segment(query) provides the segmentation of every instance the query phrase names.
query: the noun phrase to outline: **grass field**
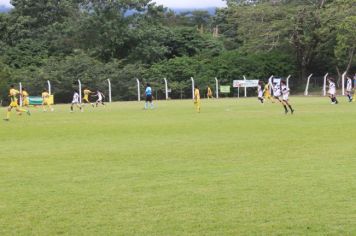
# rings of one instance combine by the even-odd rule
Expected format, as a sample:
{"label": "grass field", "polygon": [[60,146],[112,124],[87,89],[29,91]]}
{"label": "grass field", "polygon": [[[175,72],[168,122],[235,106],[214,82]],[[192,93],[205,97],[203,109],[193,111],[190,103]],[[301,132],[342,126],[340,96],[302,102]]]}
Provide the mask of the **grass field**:
{"label": "grass field", "polygon": [[271,104],[260,105],[255,99],[202,100],[202,113],[198,114],[194,111],[192,101],[179,101],[159,102],[156,110],[142,111],[143,103],[116,103],[96,109],[87,106],[85,113],[69,113],[69,106],[55,106],[55,113],[43,113],[33,109],[33,115],[18,117],[13,113],[11,122],[0,122],[0,235],[241,235],[356,235],[356,103],[348,103],[342,97],[339,105],[330,105],[327,98],[291,98],[296,110],[296,115],[284,115],[281,105]]}

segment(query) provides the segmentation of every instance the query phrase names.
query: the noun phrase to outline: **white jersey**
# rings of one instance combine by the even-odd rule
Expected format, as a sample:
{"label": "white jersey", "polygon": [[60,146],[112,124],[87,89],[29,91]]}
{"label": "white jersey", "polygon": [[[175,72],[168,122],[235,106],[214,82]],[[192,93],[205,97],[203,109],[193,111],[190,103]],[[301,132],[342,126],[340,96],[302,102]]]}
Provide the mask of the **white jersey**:
{"label": "white jersey", "polygon": [[76,91],[73,96],[72,104],[73,103],[74,104],[75,103],[79,103],[79,95]]}
{"label": "white jersey", "polygon": [[332,95],[335,95],[336,93],[336,86],[334,82],[330,81],[329,84],[329,89],[328,93]]}
{"label": "white jersey", "polygon": [[350,78],[348,78],[347,81],[346,91],[349,92],[353,91],[352,90],[352,79]]}
{"label": "white jersey", "polygon": [[101,92],[98,91],[96,96],[98,97],[98,101],[102,101],[103,97]]}
{"label": "white jersey", "polygon": [[263,96],[263,90],[261,85],[258,85],[257,89],[258,91],[258,97],[262,98]]}
{"label": "white jersey", "polygon": [[280,97],[281,95],[281,89],[279,84],[275,84],[273,88],[273,96],[276,97]]}
{"label": "white jersey", "polygon": [[286,85],[282,85],[281,88],[283,97],[284,98],[282,99],[287,101],[289,97],[290,91],[290,90]]}

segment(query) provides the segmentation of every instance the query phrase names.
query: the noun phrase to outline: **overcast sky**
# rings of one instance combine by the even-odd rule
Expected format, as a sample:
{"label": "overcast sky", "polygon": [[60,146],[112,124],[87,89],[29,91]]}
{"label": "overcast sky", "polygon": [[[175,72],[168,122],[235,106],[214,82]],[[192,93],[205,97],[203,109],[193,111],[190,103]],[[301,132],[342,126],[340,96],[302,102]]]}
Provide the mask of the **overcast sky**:
{"label": "overcast sky", "polygon": [[[152,0],[158,4],[160,4],[173,8],[194,8],[213,7],[221,7],[225,6],[225,3],[221,0]],[[0,0],[0,5],[10,6],[10,0]]]}

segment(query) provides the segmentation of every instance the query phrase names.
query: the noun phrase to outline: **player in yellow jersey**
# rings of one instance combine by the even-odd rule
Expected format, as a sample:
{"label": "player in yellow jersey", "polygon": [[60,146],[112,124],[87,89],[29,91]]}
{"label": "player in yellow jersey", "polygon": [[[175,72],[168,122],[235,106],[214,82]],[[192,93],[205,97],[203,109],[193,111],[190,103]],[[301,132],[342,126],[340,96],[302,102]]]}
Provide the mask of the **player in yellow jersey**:
{"label": "player in yellow jersey", "polygon": [[22,105],[28,108],[29,106],[29,95],[25,88],[22,88],[22,94],[21,92],[22,100]]}
{"label": "player in yellow jersey", "polygon": [[89,101],[89,95],[93,93],[92,91],[91,91],[87,88],[85,88],[83,92],[84,94],[83,100],[83,104],[90,103],[94,108],[94,104]]}
{"label": "player in yellow jersey", "polygon": [[265,100],[269,99],[272,103],[276,103],[275,102],[272,96],[271,97],[270,89],[271,91],[270,83],[267,83],[264,88],[263,92],[264,94],[264,98]]}
{"label": "player in yellow jersey", "polygon": [[200,92],[198,87],[196,86],[195,85],[194,94],[194,102],[195,108],[198,113],[200,113],[201,108],[200,97]]}
{"label": "player in yellow jersey", "polygon": [[46,89],[42,92],[42,97],[43,101],[42,102],[43,111],[45,112],[47,111],[46,106],[53,112],[55,110],[51,107],[50,103],[49,98],[50,100],[50,95]]}
{"label": "player in yellow jersey", "polygon": [[9,107],[8,105],[7,111],[6,118],[3,120],[8,121],[10,120],[10,114],[12,109],[15,108],[15,111],[16,109],[18,115],[20,115],[24,112],[25,112],[29,115],[31,115],[30,111],[28,110],[23,109],[19,108],[18,104],[18,100],[17,96],[21,93],[13,87],[15,86],[13,85],[10,86],[9,96],[11,101]]}
{"label": "player in yellow jersey", "polygon": [[207,88],[207,97],[208,99],[213,98],[213,94],[211,89],[209,85]]}

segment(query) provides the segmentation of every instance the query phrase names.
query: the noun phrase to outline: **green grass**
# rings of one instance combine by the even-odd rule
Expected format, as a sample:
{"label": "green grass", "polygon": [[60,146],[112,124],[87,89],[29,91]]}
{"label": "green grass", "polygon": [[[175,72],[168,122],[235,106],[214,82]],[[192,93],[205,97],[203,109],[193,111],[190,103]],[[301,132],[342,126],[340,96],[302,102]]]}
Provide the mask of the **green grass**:
{"label": "green grass", "polygon": [[144,112],[142,103],[116,103],[96,109],[87,106],[85,113],[69,114],[69,106],[57,106],[55,113],[45,113],[34,109],[31,117],[24,116],[18,117],[13,113],[11,122],[0,122],[0,235],[247,235],[356,235],[356,104],[349,104],[341,97],[342,104],[331,106],[327,98],[291,98],[297,114],[285,116],[281,105],[271,104],[260,105],[255,99],[202,100],[202,114],[195,113],[191,101],[157,102],[159,108]]}

